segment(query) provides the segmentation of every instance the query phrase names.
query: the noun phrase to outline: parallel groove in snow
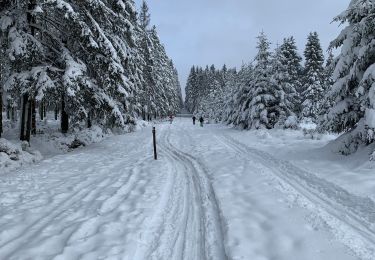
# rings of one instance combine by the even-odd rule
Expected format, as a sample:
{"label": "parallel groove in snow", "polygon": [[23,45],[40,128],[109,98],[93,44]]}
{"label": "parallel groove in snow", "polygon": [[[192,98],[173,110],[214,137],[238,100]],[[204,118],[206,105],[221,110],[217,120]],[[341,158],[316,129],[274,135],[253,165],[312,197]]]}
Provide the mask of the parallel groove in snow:
{"label": "parallel groove in snow", "polygon": [[[297,167],[288,162],[276,159],[271,155],[266,152],[255,149],[241,143],[226,135],[216,135],[216,138],[225,145],[232,149],[245,159],[254,158],[258,159],[255,163],[272,170],[276,177],[293,188],[301,195],[316,206],[320,207],[324,212],[328,213],[331,218],[326,220],[332,222],[336,222],[333,228],[337,228],[341,225],[346,225],[350,233],[340,235],[345,236],[344,243],[363,259],[373,260],[375,255],[375,204],[370,198],[364,198],[348,193],[347,191],[336,185],[320,178]],[[337,231],[342,232],[342,229]]]}
{"label": "parallel groove in snow", "polygon": [[[145,234],[148,238],[139,248],[135,257],[138,260],[154,259],[189,260],[224,260],[229,258],[226,255],[223,243],[223,236],[219,211],[215,195],[204,170],[194,157],[181,151],[174,146],[171,141],[171,130],[169,127],[161,129],[162,133],[158,140],[159,145],[162,149],[162,156],[165,156],[171,169],[171,175],[169,183],[174,185],[173,189],[168,188],[162,197],[166,197],[166,193],[170,193],[170,197],[166,200],[162,198],[162,203],[157,207],[165,210],[157,210],[153,220],[148,224],[150,231]],[[164,207],[166,203],[168,206]]]}
{"label": "parallel groove in snow", "polygon": [[[25,259],[26,256],[33,259],[83,259],[87,258],[96,259],[96,245],[105,247],[104,243],[100,244],[100,235],[111,227],[116,227],[113,237],[120,232],[119,222],[128,215],[127,209],[138,219],[134,222],[142,221],[143,215],[136,216],[138,210],[142,210],[136,204],[123,207],[122,203],[131,196],[144,194],[150,185],[150,179],[145,177],[146,172],[138,172],[145,167],[145,160],[151,160],[151,154],[144,155],[143,147],[152,143],[148,139],[144,139],[142,143],[135,144],[134,157],[139,159],[133,161],[132,168],[124,167],[124,153],[113,150],[108,154],[95,153],[93,158],[85,154],[78,154],[66,155],[67,161],[54,160],[54,164],[50,165],[48,161],[40,163],[43,167],[36,166],[35,172],[26,173],[13,176],[9,175],[9,182],[2,182],[2,186],[11,188],[14,181],[18,181],[23,189],[10,191],[16,193],[20,192],[26,200],[16,204],[0,204],[0,223],[4,224],[0,233],[0,259]],[[123,246],[115,245],[114,241],[103,241],[112,244],[113,248],[105,250],[107,255],[122,255]],[[26,219],[25,223],[12,220],[6,222],[6,217],[13,213],[21,219]],[[87,158],[96,159],[77,172],[77,168],[85,164]],[[33,187],[34,182],[42,186],[30,192],[27,187]],[[48,197],[48,202],[43,204],[46,196]],[[38,214],[34,215],[28,213],[37,211]],[[43,252],[38,254],[37,248]]]}

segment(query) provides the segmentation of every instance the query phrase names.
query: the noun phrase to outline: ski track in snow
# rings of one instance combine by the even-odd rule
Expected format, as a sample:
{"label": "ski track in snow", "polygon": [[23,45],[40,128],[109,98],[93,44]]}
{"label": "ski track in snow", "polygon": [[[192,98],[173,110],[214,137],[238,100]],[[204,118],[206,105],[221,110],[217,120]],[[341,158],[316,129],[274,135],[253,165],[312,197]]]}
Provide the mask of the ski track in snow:
{"label": "ski track in snow", "polygon": [[166,259],[177,260],[190,259],[221,260],[228,259],[224,248],[222,227],[220,217],[220,213],[215,195],[204,168],[195,158],[185,153],[178,149],[172,144],[170,127],[164,126],[161,130],[162,134],[158,137],[160,146],[162,150],[162,155],[166,157],[170,168],[168,186],[162,197],[161,201],[155,214],[148,224],[147,232],[144,234],[145,240],[141,244],[138,249],[135,259]]}
{"label": "ski track in snow", "polygon": [[146,136],[136,133],[132,144],[123,143],[121,136],[105,145],[47,159],[32,168],[20,170],[17,174],[8,174],[0,181],[0,259],[14,260],[25,259],[81,259],[170,260],[223,260],[228,259],[224,250],[220,213],[214,192],[207,177],[206,169],[193,157],[181,151],[173,144],[170,125],[161,125],[158,134],[159,144],[161,149],[160,160],[156,162],[152,160],[150,148],[145,156],[144,149],[151,146],[150,134],[144,130]]}
{"label": "ski track in snow", "polygon": [[351,194],[337,185],[320,178],[313,174],[299,168],[288,162],[277,159],[268,153],[248,146],[241,143],[228,135],[215,133],[215,137],[222,143],[229,148],[233,150],[240,156],[256,165],[261,168],[269,169],[282,183],[289,187],[284,187],[284,191],[295,193],[296,196],[302,196],[304,206],[309,203],[308,207],[319,215],[333,230],[336,237],[350,248],[362,259],[373,260],[375,255],[375,204],[373,200]]}
{"label": "ski track in snow", "polygon": [[158,196],[156,187],[163,185],[163,176],[156,176],[152,179],[146,176],[150,173],[144,167],[152,161],[151,152],[145,157],[141,148],[152,145],[148,137],[147,142],[142,142],[128,149],[133,152],[132,159],[139,158],[130,163],[123,151],[114,149],[110,152],[97,150],[91,157],[84,153],[80,153],[56,157],[52,164],[47,160],[31,169],[33,173],[19,172],[19,175],[9,175],[0,185],[1,194],[0,215],[0,259],[96,259],[102,257],[114,259],[124,259],[123,255],[132,250],[130,245],[127,249],[124,244],[132,245],[136,243],[133,237],[126,237],[131,229],[133,236],[140,229],[147,213]]}
{"label": "ski track in snow", "polygon": [[[279,160],[267,153],[240,143],[224,131],[218,131],[211,128],[189,128],[185,123],[163,124],[158,126],[157,137],[160,159],[153,161],[150,129],[124,136],[120,136],[66,155],[56,156],[41,162],[35,166],[2,176],[0,183],[0,259],[13,260],[37,259],[72,260],[78,259],[151,260],[226,260],[237,246],[228,241],[232,226],[228,226],[222,210],[212,185],[215,177],[211,164],[204,157],[213,153],[213,158],[222,158],[224,163],[231,164],[222,171],[242,171],[244,176],[249,170],[258,175],[258,170],[269,178],[278,180],[281,189],[288,197],[293,196],[298,203],[323,219],[331,228],[336,237],[355,252],[363,260],[373,260],[375,253],[375,204],[371,199],[353,195],[338,186],[301,169],[286,161]],[[269,242],[271,247],[283,242],[269,237],[274,233],[265,231],[266,238],[252,243],[264,243],[260,250],[266,250]],[[215,150],[235,154],[239,159],[217,157]],[[248,198],[243,193],[246,189],[233,194],[239,200]],[[204,145],[196,143],[206,136],[211,136]],[[271,252],[268,257],[255,259],[277,259]],[[233,178],[240,182],[242,178],[233,174]],[[243,207],[241,214],[253,208]],[[219,141],[223,146],[216,147],[214,141]],[[218,190],[221,200],[225,193]],[[231,165],[233,160],[242,165]],[[246,247],[251,240],[241,243]],[[254,207],[263,201],[254,201]]]}

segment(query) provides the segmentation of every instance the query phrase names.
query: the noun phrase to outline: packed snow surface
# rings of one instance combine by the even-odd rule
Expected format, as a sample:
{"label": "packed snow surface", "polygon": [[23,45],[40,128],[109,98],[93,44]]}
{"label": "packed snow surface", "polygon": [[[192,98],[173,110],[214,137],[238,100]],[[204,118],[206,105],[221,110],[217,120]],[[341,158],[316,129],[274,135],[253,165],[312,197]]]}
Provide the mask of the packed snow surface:
{"label": "packed snow surface", "polygon": [[[330,153],[325,146],[331,137],[325,136],[318,140],[306,139],[300,131],[258,131],[242,132],[218,125],[193,126],[189,119],[178,119],[171,123],[156,124],[159,160],[153,161],[151,131],[150,126],[131,134],[115,136],[70,153],[49,157],[35,165],[18,171],[0,175],[0,259],[64,259],[185,260],[218,260],[223,259],[244,260],[334,260],[375,259],[375,215],[374,192],[375,177],[369,174],[371,164],[358,170],[362,175],[358,179],[352,164],[340,164],[341,157],[334,155],[327,157]],[[336,163],[347,179],[356,180],[351,186],[339,176]]]}

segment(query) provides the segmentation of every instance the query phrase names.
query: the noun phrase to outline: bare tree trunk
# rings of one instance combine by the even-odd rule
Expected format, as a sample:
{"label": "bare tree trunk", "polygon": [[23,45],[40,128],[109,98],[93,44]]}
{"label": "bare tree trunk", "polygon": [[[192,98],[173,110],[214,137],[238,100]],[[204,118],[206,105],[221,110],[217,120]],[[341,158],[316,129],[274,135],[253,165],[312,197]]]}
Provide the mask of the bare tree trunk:
{"label": "bare tree trunk", "polygon": [[144,108],[142,108],[142,117],[145,122],[146,120],[146,113]]}
{"label": "bare tree trunk", "polygon": [[7,119],[10,120],[11,118],[11,107],[9,103],[7,106]]}
{"label": "bare tree trunk", "polygon": [[30,102],[31,110],[32,110],[31,114],[32,113],[31,117],[32,121],[31,126],[31,133],[34,135],[36,135],[36,104],[35,99],[32,99]]}
{"label": "bare tree trunk", "polygon": [[27,123],[26,127],[25,140],[28,142],[30,142],[32,129],[32,102],[29,98],[29,101],[27,103]]}
{"label": "bare tree trunk", "polygon": [[65,97],[63,93],[61,103],[61,129],[62,133],[67,133],[69,129],[69,119],[68,115],[65,110]]}
{"label": "bare tree trunk", "polygon": [[39,105],[39,112],[40,120],[43,121],[44,119],[44,103],[42,100]]}
{"label": "bare tree trunk", "polygon": [[16,112],[17,112],[15,108],[13,106],[11,109],[11,113],[10,111],[11,115],[11,121],[14,122],[16,121]]}
{"label": "bare tree trunk", "polygon": [[43,117],[46,118],[47,118],[47,104],[46,106],[45,102],[43,102]]}
{"label": "bare tree trunk", "polygon": [[0,138],[1,138],[3,131],[3,126],[2,122],[3,118],[2,114],[3,112],[3,103],[2,98],[3,100],[3,95],[2,95],[3,93],[1,89],[0,91]]}
{"label": "bare tree trunk", "polygon": [[26,113],[26,109],[28,98],[28,94],[23,94],[22,98],[21,111],[20,131],[20,140],[22,141],[26,140],[25,133],[25,129]]}
{"label": "bare tree trunk", "polygon": [[59,110],[57,103],[55,106],[55,112],[54,110],[55,114],[55,120],[58,120],[58,116]]}
{"label": "bare tree trunk", "polygon": [[92,127],[91,114],[91,112],[88,113],[87,123],[87,127],[90,128]]}
{"label": "bare tree trunk", "polygon": [[[30,142],[30,139],[32,130],[33,118],[32,120],[33,114],[33,100],[30,99],[30,95],[28,94],[24,94],[24,97],[22,109],[21,131],[21,140]],[[35,28],[30,24],[35,24],[35,18],[32,13],[31,11],[35,9],[36,4],[36,0],[28,0],[28,4],[27,23],[28,23],[31,35],[35,36]]]}

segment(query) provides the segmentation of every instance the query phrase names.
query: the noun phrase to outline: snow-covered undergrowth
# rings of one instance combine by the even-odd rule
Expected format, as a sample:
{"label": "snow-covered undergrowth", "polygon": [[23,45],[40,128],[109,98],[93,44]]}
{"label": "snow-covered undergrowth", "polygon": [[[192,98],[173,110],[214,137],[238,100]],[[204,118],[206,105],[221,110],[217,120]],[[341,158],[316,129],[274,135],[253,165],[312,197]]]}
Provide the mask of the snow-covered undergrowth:
{"label": "snow-covered undergrowth", "polygon": [[[37,121],[37,134],[31,137],[31,141],[30,148],[23,152],[21,148],[21,143],[18,139],[19,130],[17,127],[18,123],[12,123],[8,120],[4,120],[5,139],[2,139],[2,147],[7,147],[2,150],[9,152],[2,152],[0,160],[0,173],[6,173],[12,171],[26,165],[34,163],[41,160],[44,157],[50,157],[55,155],[62,154],[91,145],[91,144],[98,143],[111,136],[124,134],[140,130],[158,122],[150,122],[141,120],[137,121],[136,125],[130,125],[124,128],[119,129],[119,128],[110,130],[96,125],[89,128],[75,128],[67,134],[62,134],[59,130],[59,121],[53,120]],[[2,149],[0,146],[0,152]]]}
{"label": "snow-covered undergrowth", "polygon": [[375,143],[367,144],[369,140],[367,136],[364,135],[365,129],[364,123],[365,122],[361,121],[356,128],[349,132],[343,134],[329,145],[330,149],[333,151],[340,153],[344,155],[349,155],[353,154],[357,152],[362,155],[371,160],[375,159],[374,158],[375,148]]}
{"label": "snow-covered undergrowth", "polygon": [[0,141],[0,173],[5,173],[5,172],[14,170],[20,167],[40,161],[43,158],[39,151],[27,148],[23,151],[20,144],[16,145],[10,142],[5,139],[1,138]]}
{"label": "snow-covered undergrowth", "polygon": [[[59,121],[51,120],[37,121],[37,134],[32,136],[31,139],[30,146],[26,144],[22,144],[19,140],[19,134],[18,123],[13,123],[8,120],[5,120],[4,125],[4,138],[2,139],[1,146],[0,172],[5,173],[13,171],[19,168],[39,161],[43,158],[65,153],[73,150],[77,148],[82,147],[99,142],[111,134],[111,131],[105,131],[101,128],[97,126],[94,126],[89,129],[75,129],[67,134],[63,134],[58,130]],[[21,147],[22,145],[27,147],[24,152]]]}
{"label": "snow-covered undergrowth", "polygon": [[95,143],[102,141],[107,136],[111,135],[111,131],[105,131],[98,126],[94,126],[90,128],[82,130],[75,130],[68,134],[63,134],[59,132],[50,133],[48,134],[42,135],[37,138],[46,143],[52,145],[59,150],[66,152]]}

